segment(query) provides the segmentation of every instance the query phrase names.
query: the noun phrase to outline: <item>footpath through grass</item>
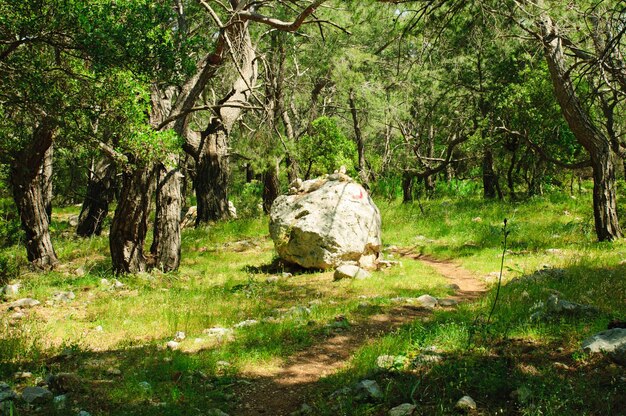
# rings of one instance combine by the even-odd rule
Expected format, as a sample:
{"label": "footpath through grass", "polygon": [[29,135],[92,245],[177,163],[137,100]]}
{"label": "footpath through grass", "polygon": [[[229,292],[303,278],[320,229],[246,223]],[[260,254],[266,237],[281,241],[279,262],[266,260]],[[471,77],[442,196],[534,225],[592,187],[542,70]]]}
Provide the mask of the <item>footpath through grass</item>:
{"label": "footpath through grass", "polygon": [[[369,280],[332,282],[332,272],[294,273],[273,266],[274,253],[265,218],[237,220],[202,229],[184,231],[183,237],[183,262],[177,274],[150,273],[116,278],[124,285],[116,288],[110,269],[106,236],[84,241],[74,237],[66,219],[72,212],[66,209],[54,218],[55,244],[63,267],[43,275],[21,272],[21,297],[32,297],[42,302],[18,320],[0,303],[0,378],[18,391],[53,374],[65,373],[55,386],[69,398],[64,408],[44,407],[38,410],[19,405],[15,414],[74,414],[83,409],[95,415],[204,415],[213,407],[232,412],[235,387],[251,373],[262,373],[281,366],[290,355],[317,342],[332,330],[337,315],[344,315],[348,322],[366,322],[368,316],[390,309],[394,298],[429,294],[442,298],[452,293],[444,279],[421,262],[402,258],[403,266],[375,272]],[[502,220],[508,217],[510,233],[505,263],[505,282],[491,323],[485,322],[495,292],[476,303],[434,313],[431,319],[410,324],[359,349],[345,370],[325,378],[319,387],[319,399],[310,401],[316,415],[385,415],[392,406],[407,402],[417,404],[421,414],[449,414],[460,397],[468,393],[477,401],[480,414],[577,415],[625,414],[626,373],[607,359],[581,353],[580,340],[606,327],[611,319],[626,319],[625,243],[600,244],[594,242],[589,198],[556,195],[515,204],[471,198],[426,200],[423,205],[378,201],[383,216],[385,248],[404,247],[441,259],[451,259],[490,282],[496,281],[502,253]],[[532,320],[533,309],[552,295],[599,308],[593,316]],[[351,403],[350,397],[328,400],[329,393],[366,377],[378,380],[386,396],[377,403]],[[425,351],[435,350],[439,359],[423,364],[410,364]],[[175,352],[164,347],[180,330],[186,335]],[[379,368],[377,358],[383,354],[396,357],[392,368]],[[23,262],[22,247],[14,247],[2,253]],[[55,293],[72,291],[76,297],[70,301],[55,300]],[[15,378],[19,372],[31,372],[31,378]]]}

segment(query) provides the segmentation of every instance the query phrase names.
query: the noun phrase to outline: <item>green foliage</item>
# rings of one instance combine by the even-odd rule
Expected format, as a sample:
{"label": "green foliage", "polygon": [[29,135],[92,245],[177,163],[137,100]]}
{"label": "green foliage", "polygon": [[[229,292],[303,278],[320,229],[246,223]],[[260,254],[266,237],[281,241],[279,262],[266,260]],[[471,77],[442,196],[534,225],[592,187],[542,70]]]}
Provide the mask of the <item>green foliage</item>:
{"label": "green foliage", "polygon": [[0,197],[0,249],[17,243],[22,236],[19,217],[17,213],[17,210],[12,200],[8,198],[4,198]]}
{"label": "green foliage", "polygon": [[354,143],[348,139],[338,127],[334,119],[327,117],[321,117],[312,123],[312,131],[311,135],[305,135],[298,141],[297,146],[300,162],[306,170],[307,177],[320,175],[333,172],[343,165],[350,174],[354,175],[355,167],[356,148]]}

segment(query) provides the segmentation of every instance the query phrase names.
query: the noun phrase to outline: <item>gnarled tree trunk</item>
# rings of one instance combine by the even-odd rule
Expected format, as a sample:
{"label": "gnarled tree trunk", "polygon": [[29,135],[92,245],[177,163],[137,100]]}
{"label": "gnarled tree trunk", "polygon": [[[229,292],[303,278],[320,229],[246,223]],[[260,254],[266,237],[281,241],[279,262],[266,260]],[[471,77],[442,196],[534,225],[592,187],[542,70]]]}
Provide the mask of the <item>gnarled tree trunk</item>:
{"label": "gnarled tree trunk", "polygon": [[109,239],[110,249],[114,273],[135,273],[148,270],[144,251],[144,246],[147,230],[150,207],[150,201],[154,187],[153,169],[149,167],[135,167],[123,173],[121,195],[113,219]]}
{"label": "gnarled tree trunk", "polygon": [[489,149],[485,149],[483,156],[482,170],[483,172],[483,182],[484,198],[489,199],[494,199],[497,195],[497,180],[498,180],[493,168],[493,154]]}
{"label": "gnarled tree trunk", "polygon": [[229,218],[228,201],[228,184],[230,169],[228,157],[228,134],[221,124],[220,120],[214,118],[207,129],[202,135],[202,146],[196,162],[196,172],[194,184],[197,201],[197,216],[196,225]]}
{"label": "gnarled tree trunk", "polygon": [[181,185],[182,175],[177,167],[175,167],[176,160],[174,159],[165,164],[158,164],[155,169],[157,186],[156,193],[156,207],[153,240],[151,251],[155,258],[155,266],[165,272],[177,270],[180,264],[181,246],[181,235],[180,224],[182,208]]}
{"label": "gnarled tree trunk", "polygon": [[599,241],[610,241],[623,236],[618,220],[616,202],[615,170],[613,162],[610,140],[594,122],[586,108],[580,101],[573,84],[570,73],[566,65],[563,47],[563,41],[558,29],[548,14],[542,14],[540,23],[541,36],[555,94],[564,117],[577,140],[587,151],[591,158],[594,182],[593,197],[593,206],[596,234]]}
{"label": "gnarled tree trunk", "polygon": [[46,210],[49,201],[43,189],[46,189],[44,176],[46,155],[53,143],[54,128],[45,120],[33,133],[33,139],[30,145],[14,156],[11,166],[10,180],[14,199],[20,216],[22,228],[25,232],[27,256],[28,260],[35,268],[44,270],[53,268],[58,262],[52,243],[49,230],[49,214]]}
{"label": "gnarled tree trunk", "polygon": [[279,173],[279,166],[278,162],[273,166],[268,166],[268,167],[263,174],[263,190],[262,195],[263,205],[263,209],[266,214],[268,214],[275,199],[279,196],[280,192]]}
{"label": "gnarled tree trunk", "polygon": [[109,208],[109,204],[113,201],[115,192],[115,164],[109,159],[102,156],[93,161],[89,174],[86,194],[83,203],[76,232],[80,237],[88,237],[101,234],[103,222],[107,215]]}

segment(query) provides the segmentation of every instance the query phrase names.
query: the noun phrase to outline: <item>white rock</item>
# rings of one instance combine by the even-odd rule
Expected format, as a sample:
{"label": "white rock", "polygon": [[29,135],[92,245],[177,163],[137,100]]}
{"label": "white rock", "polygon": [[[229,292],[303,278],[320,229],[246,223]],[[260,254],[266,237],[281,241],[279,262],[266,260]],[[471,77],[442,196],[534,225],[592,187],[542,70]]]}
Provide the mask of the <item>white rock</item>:
{"label": "white rock", "polygon": [[181,331],[177,331],[175,334],[174,339],[175,341],[179,342],[183,341],[186,337],[186,336],[185,332]]}
{"label": "white rock", "polygon": [[415,414],[417,407],[414,405],[409,403],[405,403],[390,409],[390,410],[388,414],[390,416],[412,416]]}
{"label": "white rock", "polygon": [[622,328],[612,328],[614,329],[607,330],[594,335],[587,339],[583,343],[583,349],[587,352],[597,353],[602,352],[612,352],[622,345],[626,345],[626,329]]}
{"label": "white rock", "polygon": [[181,221],[180,226],[182,228],[184,228],[195,225],[196,220],[197,216],[197,206],[193,206],[191,207],[190,207],[185,215]]}
{"label": "white rock", "polygon": [[239,324],[234,325],[235,328],[240,328],[252,326],[258,324],[258,320],[253,319],[249,319],[238,323]]}
{"label": "white rock", "polygon": [[434,308],[438,305],[438,301],[436,297],[426,294],[416,298],[416,300],[422,307],[430,309]]}
{"label": "white rock", "polygon": [[118,289],[123,288],[125,285],[123,283],[116,279],[114,279],[113,284],[114,287]]}
{"label": "white rock", "polygon": [[71,291],[67,291],[69,292],[56,292],[53,296],[53,300],[57,301],[68,302],[74,299],[75,299],[75,294]]}
{"label": "white rock", "polygon": [[352,278],[362,280],[370,277],[371,275],[369,272],[363,269],[358,266],[352,265],[341,265],[335,270],[334,275],[334,280],[338,280],[346,278]]}
{"label": "white rock", "polygon": [[99,325],[100,326],[97,326],[93,329],[97,332],[103,332],[103,327]]}
{"label": "white rock", "polygon": [[8,296],[14,296],[18,294],[21,286],[18,282],[15,284],[7,285],[3,287],[0,291],[0,293],[3,293]]}
{"label": "white rock", "polygon": [[24,298],[13,302],[9,304],[9,309],[20,308],[30,308],[36,306],[40,304],[40,302],[34,299],[30,298]]}
{"label": "white rock", "polygon": [[232,329],[220,327],[214,327],[206,329],[202,332],[210,336],[219,337],[226,337],[232,335],[233,331]]}
{"label": "white rock", "polygon": [[337,180],[319,179],[304,182],[301,190],[304,194],[279,196],[274,202],[270,215],[270,232],[279,256],[286,261],[308,268],[330,269],[348,261],[354,261],[369,265],[379,258],[381,247],[381,221],[380,212],[363,187],[352,181],[345,175],[337,174]]}
{"label": "white rock", "polygon": [[472,410],[476,410],[477,406],[475,401],[469,396],[464,396],[460,399],[459,399],[455,406],[456,409],[467,412]]}
{"label": "white rock", "polygon": [[179,349],[180,345],[180,343],[173,340],[170,341],[166,343],[166,347],[171,350],[175,350]]}

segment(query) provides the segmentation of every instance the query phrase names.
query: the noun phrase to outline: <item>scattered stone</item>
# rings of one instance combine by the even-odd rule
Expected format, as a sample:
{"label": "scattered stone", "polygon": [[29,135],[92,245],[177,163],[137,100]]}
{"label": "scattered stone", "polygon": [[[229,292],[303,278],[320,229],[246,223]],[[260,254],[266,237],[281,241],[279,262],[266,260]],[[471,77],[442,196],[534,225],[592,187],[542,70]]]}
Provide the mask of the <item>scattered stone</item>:
{"label": "scattered stone", "polygon": [[447,299],[438,299],[438,305],[444,307],[450,307],[455,306],[459,303],[457,300],[453,299],[445,298]]}
{"label": "scattered stone", "polygon": [[47,389],[42,387],[34,386],[36,387],[26,387],[22,392],[21,396],[22,400],[29,404],[37,405],[41,405],[50,402],[53,398],[53,393]]}
{"label": "scattered stone", "polygon": [[379,386],[377,382],[373,380],[362,380],[355,385],[353,389],[355,394],[355,400],[360,401],[372,401],[379,400],[383,398],[383,393]]}
{"label": "scattered stone", "polygon": [[185,332],[181,331],[177,331],[175,334],[174,339],[174,341],[179,342],[183,341],[186,337],[186,336]]}
{"label": "scattered stone", "polygon": [[430,365],[439,363],[443,360],[443,356],[427,351],[415,357],[411,362],[411,366],[415,368],[426,367]]}
{"label": "scattered stone", "polygon": [[143,391],[147,392],[151,390],[152,388],[152,387],[149,382],[145,381],[141,381],[143,382],[138,383],[138,385]]}
{"label": "scattered stone", "polygon": [[24,312],[18,311],[10,315],[9,318],[13,320],[19,320],[23,319],[26,315]]}
{"label": "scattered stone", "polygon": [[11,389],[9,385],[3,382],[0,382],[0,402],[11,400],[15,400],[17,398],[17,394]]}
{"label": "scattered stone", "polygon": [[217,361],[216,363],[216,367],[218,371],[223,371],[231,367],[232,365],[230,362],[226,361]]}
{"label": "scattered stone", "polygon": [[560,299],[557,294],[551,294],[545,303],[540,301],[533,309],[537,310],[530,316],[531,320],[536,320],[544,318],[549,318],[557,316],[567,315],[571,316],[592,315],[598,312],[597,308],[592,306],[579,304]]}
{"label": "scattered stone", "polygon": [[282,278],[289,278],[293,276],[293,274],[288,272],[282,272],[281,275]]}
{"label": "scattered stone", "polygon": [[14,374],[14,378],[18,380],[32,378],[32,373],[30,372],[17,372]]}
{"label": "scattered stone", "polygon": [[306,316],[311,314],[311,312],[310,308],[302,306],[292,306],[287,312],[287,314],[292,315],[301,315]]}
{"label": "scattered stone", "polygon": [[615,348],[609,355],[615,362],[623,366],[626,366],[626,343],[623,343]]}
{"label": "scattered stone", "polygon": [[463,412],[469,412],[475,410],[476,410],[477,406],[475,401],[469,396],[466,395],[459,399],[455,405],[455,409],[459,410]]}
{"label": "scattered stone", "polygon": [[357,261],[363,267],[372,267],[380,255],[381,245],[381,221],[380,212],[364,188],[345,175],[338,173],[325,178],[320,178],[303,182],[295,195],[281,195],[274,201],[270,214],[270,234],[280,257],[284,260],[307,268],[330,269],[348,261]]}
{"label": "scattered stone", "polygon": [[445,286],[449,289],[456,290],[460,290],[460,286],[456,284],[452,283],[453,284],[449,284]]}
{"label": "scattered stone", "polygon": [[106,374],[110,376],[119,376],[123,374],[119,368],[111,367],[106,370]]}
{"label": "scattered stone", "polygon": [[103,328],[100,324],[98,327],[97,325],[94,329],[94,331],[99,332],[103,332]]}
{"label": "scattered stone", "polygon": [[266,279],[267,284],[268,283],[275,283],[279,281],[279,277],[277,276],[271,276]]}
{"label": "scattered stone", "polygon": [[203,333],[213,337],[222,338],[229,337],[233,334],[233,330],[229,328],[217,327],[212,327],[214,328],[204,329]]}
{"label": "scattered stone", "polygon": [[233,202],[229,200],[228,203],[228,208],[229,214],[231,219],[237,219],[237,210]]}
{"label": "scattered stone", "polygon": [[478,223],[482,222],[482,218],[480,217],[476,217],[472,219],[472,222]]}
{"label": "scattered stone", "polygon": [[390,268],[394,266],[398,266],[402,267],[403,266],[402,262],[398,261],[384,260],[379,260],[378,263],[379,268]]}
{"label": "scattered stone", "polygon": [[34,299],[30,298],[24,298],[13,302],[9,304],[9,310],[17,308],[31,308],[40,304],[40,302]]}
{"label": "scattered stone", "polygon": [[75,270],[74,273],[76,276],[81,277],[85,276],[86,272],[84,267],[82,266],[81,266]]}
{"label": "scattered stone", "polygon": [[77,215],[72,215],[68,218],[68,222],[71,227],[77,227],[79,223],[79,216]]}
{"label": "scattered stone", "polygon": [[435,308],[438,304],[438,302],[437,298],[427,294],[425,294],[415,299],[416,302],[420,304],[420,306],[426,308],[431,309]]}
{"label": "scattered stone", "polygon": [[562,249],[550,248],[551,249],[546,249],[546,253],[556,255],[560,255],[564,254],[564,251]]}
{"label": "scattered stone", "polygon": [[[582,345],[584,351],[592,353],[599,353],[603,352],[608,353],[612,353],[620,348],[626,346],[626,329],[622,328],[612,328],[614,329],[607,330],[594,335],[584,341]],[[623,348],[621,353],[625,352]],[[622,357],[626,359],[626,356]]]}
{"label": "scattered stone", "polygon": [[180,346],[180,343],[176,341],[172,340],[166,343],[166,348],[172,350],[178,350]]}
{"label": "scattered stone", "polygon": [[75,299],[75,294],[71,291],[67,291],[69,292],[56,292],[53,296],[53,300],[56,301],[68,302],[74,299]]}
{"label": "scattered stone", "polygon": [[235,328],[240,328],[252,326],[258,324],[259,321],[254,319],[250,319],[237,323],[239,324],[234,325]]}
{"label": "scattered stone", "polygon": [[21,285],[18,283],[15,284],[12,284],[4,286],[1,290],[0,288],[0,294],[5,293],[3,294],[9,297],[16,296],[19,292]]}
{"label": "scattered stone", "polygon": [[491,272],[483,278],[484,281],[489,284],[498,282],[500,278],[500,272]]}
{"label": "scattered stone", "polygon": [[352,389],[348,387],[344,387],[335,391],[329,395],[330,399],[333,399],[350,396],[352,392]]}
{"label": "scattered stone", "polygon": [[66,408],[67,404],[67,395],[63,394],[64,395],[55,396],[53,399],[53,403],[54,407],[58,410],[62,410]]}
{"label": "scattered stone", "polygon": [[353,265],[341,265],[335,270],[334,275],[334,281],[346,278],[352,278],[362,280],[370,277],[371,275],[369,272],[357,266]]}
{"label": "scattered stone", "polygon": [[81,410],[78,414],[77,416],[90,416],[92,415],[88,412],[84,410]]}
{"label": "scattered stone", "polygon": [[125,285],[123,283],[116,279],[114,279],[113,282],[113,287],[117,289],[120,289],[124,287]]}
{"label": "scattered stone", "polygon": [[109,286],[110,284],[109,280],[105,278],[101,278],[103,279],[100,279],[100,285],[105,286]]}
{"label": "scattered stone", "polygon": [[228,414],[219,409],[213,408],[215,409],[211,409],[207,412],[207,416],[229,416]]}
{"label": "scattered stone", "polygon": [[418,408],[414,405],[409,403],[405,403],[390,409],[390,410],[388,414],[390,416],[412,416],[416,414],[416,409]]}

